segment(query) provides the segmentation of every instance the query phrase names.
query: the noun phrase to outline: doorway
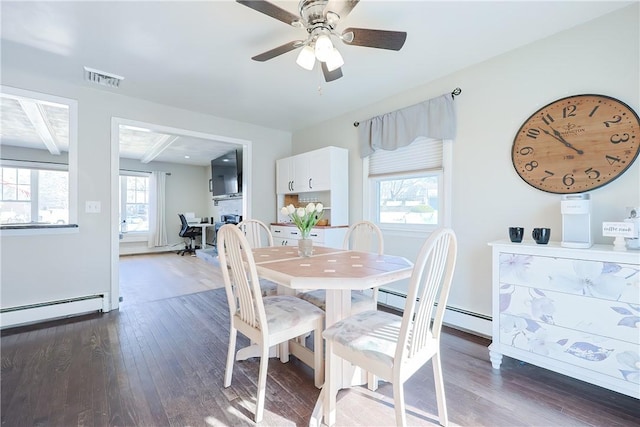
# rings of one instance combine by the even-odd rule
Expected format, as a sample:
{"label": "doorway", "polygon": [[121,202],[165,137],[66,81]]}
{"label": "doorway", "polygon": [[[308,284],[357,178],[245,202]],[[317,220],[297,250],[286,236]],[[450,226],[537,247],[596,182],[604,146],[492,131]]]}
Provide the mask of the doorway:
{"label": "doorway", "polygon": [[[154,143],[145,150],[139,149],[137,153],[141,172],[150,171],[151,167],[144,167],[155,159],[164,163],[172,163],[171,158],[177,163],[189,164],[189,159],[179,159],[180,151],[187,151],[190,143],[195,145],[194,152],[199,147],[209,153],[216,149],[224,151],[228,147],[242,147],[243,156],[242,161],[244,178],[242,185],[242,211],[244,216],[251,216],[251,210],[249,202],[251,195],[251,141],[153,124],[113,117],[111,126],[111,235],[111,309],[118,309],[120,301],[120,275],[119,268],[120,246],[119,178],[121,167],[121,148],[124,134],[131,136],[131,132],[136,133],[145,132],[160,136]],[[172,150],[168,148],[179,141],[180,150]],[[201,152],[196,157],[205,158],[209,155]],[[136,141],[129,138],[130,142],[135,145]],[[183,152],[181,157],[188,155]],[[145,138],[138,138],[138,142]]]}

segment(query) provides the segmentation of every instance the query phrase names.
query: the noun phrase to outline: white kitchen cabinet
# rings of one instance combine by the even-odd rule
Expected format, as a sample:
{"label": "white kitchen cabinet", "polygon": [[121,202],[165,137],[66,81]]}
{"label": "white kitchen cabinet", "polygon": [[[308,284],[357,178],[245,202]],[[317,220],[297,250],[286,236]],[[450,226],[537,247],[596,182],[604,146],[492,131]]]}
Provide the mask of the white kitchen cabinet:
{"label": "white kitchen cabinet", "polygon": [[503,355],[511,357],[622,393],[640,398],[640,276],[640,253],[636,251],[615,251],[609,245],[595,245],[589,249],[562,248],[557,242],[539,246],[533,242],[514,243],[501,241],[491,243],[493,250],[493,316],[492,343],[489,348],[492,367],[499,370]]}
{"label": "white kitchen cabinet", "polygon": [[334,179],[337,185],[348,185],[348,175],[346,172],[348,169],[348,154],[335,147],[328,147],[323,149],[308,152],[302,155],[303,164],[306,165],[307,176],[304,177],[303,187],[306,187],[307,191],[325,191],[330,190]]}
{"label": "white kitchen cabinet", "polygon": [[284,194],[295,194],[308,191],[309,179],[310,179],[309,164],[306,153],[300,155],[277,160],[276,165],[276,171],[277,181],[276,183],[277,193]]}
{"label": "white kitchen cabinet", "polygon": [[274,241],[274,245],[279,246],[285,246],[283,245],[292,246],[297,245],[297,241],[299,238],[299,231],[296,227],[275,225],[270,226]]}
{"label": "white kitchen cabinet", "polygon": [[[345,226],[341,227],[331,227],[311,228],[310,237],[313,241],[314,245],[338,248],[342,248],[345,235],[348,227]],[[301,237],[301,233],[295,225],[271,225],[270,227],[274,240],[274,245],[278,246],[282,245],[297,246],[298,241]]]}
{"label": "white kitchen cabinet", "polygon": [[278,160],[276,164],[277,187],[277,193],[286,194],[295,194],[311,192],[327,191],[331,189],[333,184],[348,186],[348,153],[346,149],[331,146]]}
{"label": "white kitchen cabinet", "polygon": [[278,160],[276,164],[277,190],[277,223],[289,222],[289,218],[281,214],[280,210],[285,204],[285,195],[297,195],[300,202],[297,206],[304,206],[307,202],[302,200],[311,200],[322,203],[325,208],[324,218],[328,219],[331,226],[339,226],[348,225],[348,150],[343,148],[329,146],[316,150]]}
{"label": "white kitchen cabinet", "polygon": [[276,192],[279,194],[289,194],[293,193],[294,171],[294,162],[291,157],[287,158],[276,160]]}

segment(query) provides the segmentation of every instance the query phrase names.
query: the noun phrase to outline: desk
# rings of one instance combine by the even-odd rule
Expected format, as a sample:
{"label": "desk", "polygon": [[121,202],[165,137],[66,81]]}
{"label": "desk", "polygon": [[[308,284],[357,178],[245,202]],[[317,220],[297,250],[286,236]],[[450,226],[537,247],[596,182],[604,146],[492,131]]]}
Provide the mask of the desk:
{"label": "desk", "polygon": [[[402,257],[320,247],[314,247],[314,255],[307,258],[297,257],[297,248],[277,246],[253,249],[253,253],[258,275],[262,278],[273,281],[291,292],[312,289],[326,289],[326,325],[329,326],[351,314],[351,291],[369,289],[411,277],[413,264]],[[331,379],[327,371],[326,385],[329,381],[337,382],[340,389],[357,384],[361,384],[360,375],[356,375],[353,366],[345,361],[340,368]],[[319,424],[321,420],[324,395],[322,391],[312,414],[311,424]]]}
{"label": "desk", "polygon": [[206,231],[208,227],[215,227],[215,224],[207,223],[189,223],[190,228],[191,227],[198,227],[202,229],[202,234],[201,241],[202,239],[201,248],[204,249],[206,248]]}

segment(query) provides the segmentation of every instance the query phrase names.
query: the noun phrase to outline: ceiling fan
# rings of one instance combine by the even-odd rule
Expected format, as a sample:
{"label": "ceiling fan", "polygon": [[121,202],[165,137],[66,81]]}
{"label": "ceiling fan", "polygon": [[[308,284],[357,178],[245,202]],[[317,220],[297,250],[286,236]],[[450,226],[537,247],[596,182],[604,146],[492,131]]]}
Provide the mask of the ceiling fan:
{"label": "ceiling fan", "polygon": [[341,68],[344,63],[342,56],[332,43],[332,36],[350,45],[392,50],[399,51],[402,47],[406,39],[406,32],[359,28],[346,28],[341,34],[336,29],[338,23],[348,15],[359,2],[359,0],[301,0],[299,4],[299,17],[265,0],[235,0],[243,5],[297,28],[304,28],[309,35],[303,40],[296,40],[282,45],[253,57],[253,60],[263,62],[298,48],[302,48],[296,60],[297,64],[309,71],[313,69],[316,59],[320,62],[325,81],[330,82],[343,76]]}

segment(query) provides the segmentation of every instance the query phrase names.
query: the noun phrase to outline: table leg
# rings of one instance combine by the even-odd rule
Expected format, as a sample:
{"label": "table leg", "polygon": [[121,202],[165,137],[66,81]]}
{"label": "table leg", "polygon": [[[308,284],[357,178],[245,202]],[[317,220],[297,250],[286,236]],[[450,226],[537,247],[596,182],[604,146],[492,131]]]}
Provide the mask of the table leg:
{"label": "table leg", "polygon": [[[348,362],[334,355],[334,359],[338,359],[334,365],[326,365],[325,376],[325,383],[319,396],[311,416],[310,425],[319,425],[323,418],[327,422],[330,416],[329,412],[330,408],[325,407],[324,402],[326,393],[333,390],[337,393],[340,389],[363,384],[362,378],[361,369],[355,367]],[[336,289],[336,290],[326,290],[326,300],[325,323],[328,327],[350,315],[351,309],[351,290],[346,290]]]}
{"label": "table leg", "polygon": [[[351,290],[326,290],[326,304],[325,323],[327,327],[349,316],[351,312]],[[360,369],[354,368],[352,364],[343,360],[336,369],[338,385],[338,389],[364,384],[360,374]]]}
{"label": "table leg", "polygon": [[202,226],[202,232],[201,241],[202,239],[201,247],[202,249],[206,249],[206,232],[207,226]]}

